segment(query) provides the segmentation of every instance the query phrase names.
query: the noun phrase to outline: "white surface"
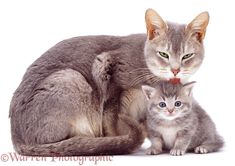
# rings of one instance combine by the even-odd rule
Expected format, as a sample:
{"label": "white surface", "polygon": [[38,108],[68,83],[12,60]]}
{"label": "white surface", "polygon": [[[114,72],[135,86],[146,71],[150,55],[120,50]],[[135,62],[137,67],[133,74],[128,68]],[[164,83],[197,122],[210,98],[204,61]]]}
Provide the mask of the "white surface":
{"label": "white surface", "polygon": [[[27,67],[37,58],[48,49],[61,40],[72,37],[82,35],[97,35],[101,34],[112,35],[126,35],[136,33],[145,33],[145,29],[144,14],[146,9],[151,7],[156,10],[165,19],[176,22],[183,23],[188,23],[198,14],[203,11],[209,11],[211,18],[207,32],[205,42],[205,47],[206,51],[204,64],[192,79],[198,81],[194,89],[194,96],[207,111],[215,122],[219,131],[226,141],[226,146],[221,152],[203,155],[190,154],[180,157],[173,157],[167,154],[156,156],[135,155],[131,156],[116,156],[111,159],[113,161],[98,162],[98,165],[119,165],[123,164],[140,165],[188,165],[192,166],[197,165],[230,165],[234,163],[235,133],[234,135],[235,117],[234,101],[235,91],[234,71],[235,63],[234,43],[235,37],[235,27],[234,18],[235,12],[232,0],[180,0],[176,1],[164,0],[143,0],[135,1],[119,0],[117,1],[105,0],[94,1],[88,0],[82,1],[76,0],[42,0],[38,1],[26,0],[9,0],[5,1],[1,0],[0,3],[0,77],[0,105],[1,131],[0,152],[1,160],[4,153],[13,152],[10,136],[10,128],[8,116],[9,105],[13,92],[17,87]],[[30,164],[41,165],[79,165],[78,161],[62,161],[51,162],[50,157],[45,161],[32,161],[29,157],[28,161],[9,161],[4,163],[0,161],[1,165],[26,165]],[[84,162],[87,164],[95,164],[92,162]]]}

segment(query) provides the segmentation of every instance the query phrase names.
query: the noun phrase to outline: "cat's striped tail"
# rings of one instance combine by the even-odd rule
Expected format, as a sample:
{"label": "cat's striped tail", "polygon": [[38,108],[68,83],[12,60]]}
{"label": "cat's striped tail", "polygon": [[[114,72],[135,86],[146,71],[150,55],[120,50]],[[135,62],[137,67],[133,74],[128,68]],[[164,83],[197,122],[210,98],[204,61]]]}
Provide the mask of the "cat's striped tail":
{"label": "cat's striped tail", "polygon": [[124,122],[129,129],[129,134],[120,136],[110,137],[96,137],[92,138],[88,137],[80,137],[76,136],[59,142],[47,144],[35,145],[21,145],[16,148],[17,152],[22,155],[31,156],[76,156],[99,155],[114,155],[127,154],[132,152],[140,147],[144,141],[144,137],[140,126],[133,120],[128,117],[124,116],[120,116],[121,121]]}

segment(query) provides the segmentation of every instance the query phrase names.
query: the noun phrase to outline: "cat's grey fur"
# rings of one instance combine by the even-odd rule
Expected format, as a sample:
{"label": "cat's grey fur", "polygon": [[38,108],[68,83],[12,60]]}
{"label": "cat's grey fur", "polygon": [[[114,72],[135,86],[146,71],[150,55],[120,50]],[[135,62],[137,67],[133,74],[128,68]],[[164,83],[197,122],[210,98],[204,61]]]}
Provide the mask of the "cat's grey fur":
{"label": "cat's grey fur", "polygon": [[[147,112],[147,128],[149,137],[152,143],[151,147],[147,151],[148,154],[157,154],[161,153],[164,149],[169,150],[171,155],[183,155],[187,151],[193,151],[196,153],[207,153],[216,151],[220,149],[223,145],[223,140],[221,136],[219,136],[216,130],[215,125],[209,116],[193,98],[192,93],[192,83],[174,85],[168,82],[161,81],[154,88],[148,87],[143,87],[144,92],[148,98],[147,103],[148,107]],[[175,101],[179,101],[183,104],[179,107],[174,106]],[[162,108],[158,106],[160,102],[166,103],[166,107]],[[168,113],[169,109],[174,112]]]}
{"label": "cat's grey fur", "polygon": [[[141,129],[135,120],[119,113],[120,101],[120,95],[123,91],[133,87],[139,87],[143,84],[151,84],[162,78],[161,74],[154,74],[156,70],[150,59],[154,59],[152,53],[156,54],[154,51],[157,42],[161,42],[160,38],[163,39],[175,50],[179,42],[183,43],[192,49],[203,50],[202,37],[194,38],[199,34],[203,34],[208,23],[208,14],[204,13],[203,17],[199,17],[185,28],[181,28],[187,25],[169,24],[164,23],[158,14],[151,9],[146,12],[146,19],[148,35],[142,34],[132,35],[124,37],[106,36],[93,36],[77,37],[66,40],[59,43],[47,51],[28,68],[19,86],[15,92],[11,102],[10,111],[12,140],[15,150],[22,155],[55,156],[82,155],[122,154],[129,153],[140,147],[144,139]],[[201,59],[199,62],[195,60],[196,65],[184,65],[190,72],[190,67],[198,68],[202,61],[203,51],[199,51],[194,59]],[[155,17],[159,21],[159,25],[169,25],[161,28],[156,24]],[[171,63],[162,62],[168,69]],[[154,32],[155,27],[157,32],[161,32],[162,36]],[[194,60],[190,59],[191,64],[194,64]],[[206,24],[201,29],[201,23]],[[146,63],[151,63],[151,69]]]}
{"label": "cat's grey fur", "polygon": [[[53,47],[32,64],[28,69],[20,85],[16,91],[12,100],[10,111],[12,136],[13,143],[17,152],[24,155],[41,155],[45,156],[60,155],[81,155],[122,154],[131,152],[140,146],[143,141],[142,131],[135,122],[127,117],[120,118],[118,114],[119,110],[119,96],[124,87],[128,87],[129,79],[133,79],[141,74],[137,72],[131,72],[137,66],[141,68],[146,68],[144,63],[143,52],[144,44],[146,39],[146,35],[133,35],[126,37],[98,36],[82,37],[73,38],[62,42]],[[103,69],[96,68],[99,72],[105,71],[104,76],[99,76],[103,82],[110,81],[106,93],[107,98],[104,104],[104,116],[102,120],[100,111],[101,93],[98,89],[100,85],[98,79],[94,79],[98,74],[92,76],[92,67],[100,63],[107,64],[107,68]],[[101,62],[100,55],[106,51],[112,59],[106,60],[108,62]],[[76,132],[74,126],[80,127]],[[102,121],[104,125],[100,126]]]}

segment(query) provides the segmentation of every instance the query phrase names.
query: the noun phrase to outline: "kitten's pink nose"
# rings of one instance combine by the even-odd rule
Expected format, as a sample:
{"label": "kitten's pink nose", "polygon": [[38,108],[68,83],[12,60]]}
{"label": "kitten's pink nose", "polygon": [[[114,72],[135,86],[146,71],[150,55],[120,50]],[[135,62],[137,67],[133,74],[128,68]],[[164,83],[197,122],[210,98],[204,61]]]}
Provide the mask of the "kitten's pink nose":
{"label": "kitten's pink nose", "polygon": [[168,109],[168,112],[171,113],[175,110],[172,109]]}
{"label": "kitten's pink nose", "polygon": [[178,69],[171,69],[171,70],[175,77],[180,71],[179,67]]}

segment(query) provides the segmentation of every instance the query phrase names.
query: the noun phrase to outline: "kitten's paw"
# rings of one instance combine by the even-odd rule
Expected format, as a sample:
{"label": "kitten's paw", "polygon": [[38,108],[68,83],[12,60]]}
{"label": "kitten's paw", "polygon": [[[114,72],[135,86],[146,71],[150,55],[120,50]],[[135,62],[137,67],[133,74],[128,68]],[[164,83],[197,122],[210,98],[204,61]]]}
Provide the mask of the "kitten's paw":
{"label": "kitten's paw", "polygon": [[194,151],[195,153],[202,154],[208,153],[208,151],[205,147],[201,146],[199,146],[195,148]]}
{"label": "kitten's paw", "polygon": [[146,154],[149,155],[157,155],[161,153],[163,151],[154,147],[151,147],[147,149]]}
{"label": "kitten's paw", "polygon": [[179,149],[172,149],[170,152],[171,155],[176,156],[180,156],[185,154],[185,150]]}

